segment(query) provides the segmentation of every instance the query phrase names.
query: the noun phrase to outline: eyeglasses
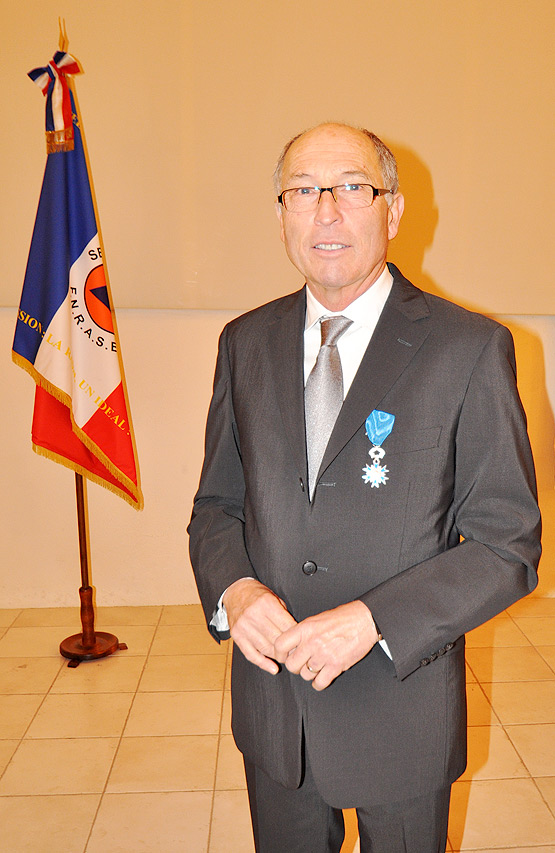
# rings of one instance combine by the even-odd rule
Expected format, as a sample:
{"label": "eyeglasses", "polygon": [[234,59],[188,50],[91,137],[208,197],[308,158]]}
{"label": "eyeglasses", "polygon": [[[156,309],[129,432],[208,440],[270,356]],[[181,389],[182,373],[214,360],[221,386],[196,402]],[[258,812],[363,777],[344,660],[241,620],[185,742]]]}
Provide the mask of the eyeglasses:
{"label": "eyeglasses", "polygon": [[392,192],[388,189],[378,188],[366,183],[347,183],[325,188],[317,187],[300,187],[283,190],[276,199],[287,210],[291,212],[305,212],[315,210],[319,203],[321,197],[324,192],[330,192],[336,204],[344,209],[370,207],[376,197]]}

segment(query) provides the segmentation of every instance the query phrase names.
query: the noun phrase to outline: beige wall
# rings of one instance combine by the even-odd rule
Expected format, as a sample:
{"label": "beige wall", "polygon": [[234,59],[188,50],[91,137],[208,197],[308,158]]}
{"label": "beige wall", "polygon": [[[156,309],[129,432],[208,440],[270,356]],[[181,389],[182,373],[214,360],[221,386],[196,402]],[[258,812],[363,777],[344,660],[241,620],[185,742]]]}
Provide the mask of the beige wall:
{"label": "beige wall", "polygon": [[555,123],[553,57],[555,6],[551,0],[417,0],[345,0],[339,5],[331,0],[161,0],[146,2],[126,0],[1,0],[4,68],[0,175],[4,204],[0,231],[11,251],[4,251],[2,305],[17,304],[44,161],[42,95],[25,76],[29,68],[47,63],[57,45],[57,15],[65,15],[71,48],[86,70],[77,85],[90,152],[115,300],[122,307],[246,309],[296,287],[298,279],[283,257],[276,239],[270,177],[275,158],[285,140],[304,126],[332,117],[366,125],[386,138],[398,155],[407,199],[406,224],[392,253],[410,276],[437,292],[489,312],[553,314],[555,299],[551,278],[555,266],[553,224]]}
{"label": "beige wall", "polygon": [[463,5],[445,0],[391,0],[387,4],[358,0],[241,0],[159,0],[155,3],[124,0],[0,0],[4,69],[0,98],[4,122],[0,143],[2,282],[0,293],[0,381],[5,400],[0,460],[5,485],[0,495],[0,529],[4,562],[0,583],[0,607],[74,604],[79,583],[72,474],[31,452],[29,437],[33,394],[31,380],[9,363],[9,352],[44,164],[44,99],[25,72],[48,61],[57,47],[57,15],[65,15],[71,50],[85,68],[77,87],[93,170],[140,457],[145,509],[141,515],[94,484],[89,490],[94,581],[101,604],[192,602],[197,596],[187,560],[185,526],[201,463],[203,430],[218,332],[230,316],[299,286],[301,281],[282,253],[272,203],[271,171],[283,142],[302,127],[330,118],[366,125],[384,137],[398,156],[408,210],[391,256],[417,284],[479,310],[503,316],[515,335],[521,382],[548,520],[542,592],[555,595],[555,538],[550,521],[554,492],[555,324],[552,155],[554,138],[552,53],[555,8],[551,0],[470,0]]}
{"label": "beige wall", "polygon": [[[200,471],[205,417],[209,401],[218,335],[224,323],[236,315],[229,311],[121,310],[117,317],[125,359],[145,500],[145,511],[136,514],[123,500],[93,483],[88,488],[93,579],[99,604],[149,604],[193,602],[198,599],[188,559],[186,528]],[[2,544],[2,570],[0,574],[0,607],[76,605],[79,580],[74,478],[69,470],[33,453],[29,444],[33,401],[33,380],[5,359],[0,361],[0,385],[10,406],[5,408],[0,457],[4,486],[0,493],[0,540]],[[547,525],[540,593],[555,596],[555,529],[550,521],[555,511],[553,434],[555,402],[555,317],[503,317],[515,336],[522,397],[528,414]],[[0,352],[8,352],[13,332],[14,310],[0,308]]]}

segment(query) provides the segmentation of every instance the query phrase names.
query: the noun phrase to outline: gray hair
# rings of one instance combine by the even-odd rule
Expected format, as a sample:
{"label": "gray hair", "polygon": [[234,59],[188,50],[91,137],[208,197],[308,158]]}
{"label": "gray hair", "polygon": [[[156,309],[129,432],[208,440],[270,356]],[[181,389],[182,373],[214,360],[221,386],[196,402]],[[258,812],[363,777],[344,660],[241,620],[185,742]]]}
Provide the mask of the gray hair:
{"label": "gray hair", "polygon": [[[376,152],[386,187],[393,193],[397,192],[399,186],[397,164],[395,157],[391,151],[379,137],[365,128],[356,127],[346,124],[333,122],[339,126],[360,132],[366,136],[372,143]],[[279,157],[273,175],[274,185],[276,196],[280,193],[282,189],[281,185],[284,161],[287,154],[293,144],[306,133],[322,125],[318,125],[314,127],[307,129],[296,135],[286,143]],[[388,202],[390,198],[388,195]]]}

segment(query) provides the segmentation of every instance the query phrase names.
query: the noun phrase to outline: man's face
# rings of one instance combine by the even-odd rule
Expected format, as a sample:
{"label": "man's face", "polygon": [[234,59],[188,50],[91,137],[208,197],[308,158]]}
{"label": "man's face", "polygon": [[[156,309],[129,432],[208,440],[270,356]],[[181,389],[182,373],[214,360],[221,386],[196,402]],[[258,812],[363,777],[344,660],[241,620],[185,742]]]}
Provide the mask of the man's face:
{"label": "man's face", "polygon": [[[403,210],[403,197],[397,193],[388,207],[387,196],[376,197],[371,207],[344,210],[336,203],[331,194],[327,192],[322,195],[315,211],[298,213],[288,211],[278,204],[277,212],[281,228],[281,236],[290,260],[305,277],[308,285],[317,299],[331,310],[341,310],[370,287],[384,269],[389,240],[396,235]],[[384,187],[380,165],[372,142],[363,134],[351,128],[331,124],[318,127],[304,134],[288,151],[283,166],[282,189],[306,186],[328,187],[351,182],[369,183],[376,187]]]}

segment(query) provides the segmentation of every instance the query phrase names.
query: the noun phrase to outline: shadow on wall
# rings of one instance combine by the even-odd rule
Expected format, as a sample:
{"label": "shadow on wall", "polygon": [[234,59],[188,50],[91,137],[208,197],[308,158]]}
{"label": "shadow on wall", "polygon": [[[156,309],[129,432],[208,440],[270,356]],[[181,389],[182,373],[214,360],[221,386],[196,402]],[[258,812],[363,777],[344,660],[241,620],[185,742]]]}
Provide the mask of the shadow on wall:
{"label": "shadow on wall", "polygon": [[[555,430],[555,422],[552,404],[547,391],[544,345],[546,340],[545,334],[540,338],[532,329],[524,327],[525,317],[517,323],[510,317],[503,317],[502,321],[512,332],[515,343],[519,389],[528,420],[528,431],[534,455],[539,494],[539,499],[543,520],[542,543],[542,555],[539,574],[540,580],[535,595],[555,597],[555,454],[554,450]],[[542,323],[543,318],[531,317],[530,323]]]}
{"label": "shadow on wall", "polygon": [[406,204],[398,235],[391,244],[389,254],[390,258],[400,269],[406,277],[423,289],[437,295],[447,297],[429,275],[424,272],[424,257],[426,252],[432,245],[439,218],[439,213],[435,202],[432,178],[430,171],[420,158],[411,149],[386,141],[395,154],[398,164],[401,192],[405,195]]}
{"label": "shadow on wall", "polygon": [[[555,422],[552,404],[547,386],[545,360],[552,358],[550,348],[545,352],[544,343],[549,341],[552,333],[551,318],[534,316],[513,318],[509,316],[499,318],[512,332],[515,344],[519,389],[528,420],[528,430],[533,450],[544,518],[544,555],[542,560],[543,574],[542,595],[555,595],[555,524],[551,523],[551,510],[555,503]],[[435,199],[431,172],[414,151],[401,145],[385,140],[394,152],[398,162],[401,190],[408,200],[397,237],[391,244],[389,257],[407,277],[424,290],[445,298],[451,298],[424,270],[425,254],[432,245],[439,218],[439,213]],[[463,306],[470,310],[487,313],[482,306],[465,302]]]}
{"label": "shadow on wall", "polygon": [[[424,290],[446,298],[450,297],[423,269],[426,251],[431,247],[439,218],[439,212],[435,202],[432,176],[429,169],[411,149],[388,142],[395,153],[398,163],[402,189],[409,201],[405,209],[399,233],[391,245],[390,258],[407,277]],[[540,331],[542,318],[530,317],[530,324],[523,318],[515,322],[511,316],[500,319],[511,331],[514,337],[518,371],[519,388],[528,419],[529,432],[534,452],[540,489],[553,489],[555,485],[555,456],[554,452],[555,424],[553,412],[546,384],[545,355]],[[465,303],[464,308],[485,313],[483,306]],[[550,335],[547,328],[545,334]]]}
{"label": "shadow on wall", "polygon": [[554,489],[555,484],[555,455],[554,451],[555,429],[555,420],[546,385],[544,345],[539,335],[519,322],[514,322],[511,317],[500,319],[512,332],[515,344],[519,390],[528,419],[528,430],[534,453],[539,491]]}

